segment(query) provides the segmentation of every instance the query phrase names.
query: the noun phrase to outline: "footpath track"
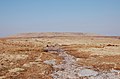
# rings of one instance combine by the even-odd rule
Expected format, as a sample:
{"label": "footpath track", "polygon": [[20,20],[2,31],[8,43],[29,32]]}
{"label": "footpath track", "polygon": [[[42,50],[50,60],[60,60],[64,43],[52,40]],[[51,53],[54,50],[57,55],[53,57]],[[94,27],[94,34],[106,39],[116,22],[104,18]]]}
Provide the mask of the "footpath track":
{"label": "footpath track", "polygon": [[55,46],[57,45],[53,46],[55,45],[51,46],[47,46],[45,49],[45,51],[49,52],[47,53],[51,53],[55,52],[53,53],[59,53],[57,54],[61,57],[63,57],[63,59],[62,63],[58,65],[54,64],[53,64],[52,68],[53,66],[54,70],[52,74],[51,74],[53,78],[54,79],[120,79],[120,71],[116,70],[106,71],[96,71],[92,69],[94,68],[90,67],[84,67],[77,64],[76,63],[76,59],[78,59],[73,56],[66,53],[68,51],[63,51],[65,50],[61,49],[60,45],[58,46],[59,45]]}

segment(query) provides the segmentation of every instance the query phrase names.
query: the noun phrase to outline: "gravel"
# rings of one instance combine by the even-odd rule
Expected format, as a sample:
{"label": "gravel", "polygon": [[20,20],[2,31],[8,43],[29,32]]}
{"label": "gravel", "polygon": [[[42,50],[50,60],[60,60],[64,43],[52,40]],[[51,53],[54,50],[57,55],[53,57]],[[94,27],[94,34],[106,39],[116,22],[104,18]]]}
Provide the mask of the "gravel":
{"label": "gravel", "polygon": [[[60,56],[64,58],[64,61],[63,59],[62,64],[56,65],[54,60],[51,60],[43,61],[48,64],[52,64],[54,69],[53,73],[50,75],[54,78],[52,79],[120,79],[120,75],[119,71],[115,70],[105,72],[95,71],[94,72],[93,68],[89,67],[84,67],[77,64],[76,63],[76,58],[73,56],[68,54],[63,50],[59,48],[58,50],[60,50],[55,52],[59,54],[59,56]],[[50,52],[49,50],[48,53]]]}

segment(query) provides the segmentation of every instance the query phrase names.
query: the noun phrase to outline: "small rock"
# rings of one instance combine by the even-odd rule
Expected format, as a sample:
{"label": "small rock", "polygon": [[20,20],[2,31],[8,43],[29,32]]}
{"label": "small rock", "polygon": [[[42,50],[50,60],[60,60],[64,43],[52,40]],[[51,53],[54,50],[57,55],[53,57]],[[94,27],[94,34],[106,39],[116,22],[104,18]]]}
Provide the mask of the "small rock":
{"label": "small rock", "polygon": [[25,69],[21,68],[15,68],[7,71],[12,72],[16,72],[23,71]]}
{"label": "small rock", "polygon": [[30,64],[24,64],[23,67],[30,67]]}
{"label": "small rock", "polygon": [[78,74],[80,76],[95,76],[99,73],[98,72],[88,69],[82,69],[84,70],[80,70]]}
{"label": "small rock", "polygon": [[50,65],[55,65],[56,63],[55,59],[51,60],[47,60],[43,62]]}
{"label": "small rock", "polygon": [[113,72],[120,73],[120,70],[111,70],[111,72]]}
{"label": "small rock", "polygon": [[33,65],[38,64],[38,62],[31,62],[28,64]]}
{"label": "small rock", "polygon": [[82,60],[80,58],[76,58],[76,61]]}
{"label": "small rock", "polygon": [[40,58],[37,58],[35,61],[37,62],[42,61]]}

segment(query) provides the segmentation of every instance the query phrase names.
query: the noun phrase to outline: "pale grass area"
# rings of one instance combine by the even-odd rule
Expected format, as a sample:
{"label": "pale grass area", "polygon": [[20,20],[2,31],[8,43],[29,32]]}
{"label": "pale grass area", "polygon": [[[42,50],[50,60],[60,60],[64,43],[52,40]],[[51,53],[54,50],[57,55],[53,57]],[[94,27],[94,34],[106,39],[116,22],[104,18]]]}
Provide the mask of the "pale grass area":
{"label": "pale grass area", "polygon": [[11,61],[19,60],[24,59],[25,59],[29,56],[28,55],[20,54],[11,54],[7,53],[9,54],[2,53],[4,54],[0,54],[0,58],[7,59]]}
{"label": "pale grass area", "polygon": [[[33,46],[40,46],[42,44],[44,46],[48,45],[46,44],[51,44],[51,45],[55,44],[66,45],[81,45],[84,47],[77,47],[75,48],[79,51],[84,51],[88,52],[88,51],[92,53],[94,54],[92,55],[120,55],[120,41],[119,39],[111,38],[100,38],[90,37],[86,37],[80,36],[82,37],[72,37],[74,38],[68,37],[63,37],[59,38],[61,37],[49,38],[43,38],[37,39],[39,38],[29,39],[21,39],[20,43],[26,44],[27,46],[27,42],[24,40],[28,40],[31,45],[34,44],[36,44]],[[114,45],[119,45],[117,46],[106,46],[109,44]],[[11,42],[16,42],[16,43],[19,41],[13,41]]]}
{"label": "pale grass area", "polygon": [[[71,37],[56,38],[44,39],[46,38],[38,39],[40,41],[44,41],[42,40],[46,41],[51,44],[56,44],[57,43],[61,45],[76,45],[76,47],[74,49],[78,50],[79,51],[88,51],[94,54],[95,56],[95,54],[98,55],[120,55],[120,39],[110,38],[101,38],[89,37],[85,37],[81,36],[83,37],[77,37],[69,38]],[[116,46],[107,46],[109,44],[114,45],[118,45]],[[81,47],[77,47],[78,46],[77,45],[81,45]]]}
{"label": "pale grass area", "polygon": [[[108,56],[115,55],[120,55],[120,46],[118,47],[111,47],[99,48],[91,48],[84,50],[86,51],[90,51],[94,54],[91,55],[110,55]],[[80,50],[81,52],[81,49]]]}

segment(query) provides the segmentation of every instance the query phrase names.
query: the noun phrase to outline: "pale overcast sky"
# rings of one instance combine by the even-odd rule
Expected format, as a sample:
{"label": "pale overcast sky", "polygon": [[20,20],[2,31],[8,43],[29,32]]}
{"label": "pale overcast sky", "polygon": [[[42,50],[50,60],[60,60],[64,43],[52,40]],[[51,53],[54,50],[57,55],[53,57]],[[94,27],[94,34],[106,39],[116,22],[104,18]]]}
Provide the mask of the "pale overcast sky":
{"label": "pale overcast sky", "polygon": [[100,34],[107,35],[116,35],[120,36],[120,0],[0,0],[0,36],[6,36],[18,33],[31,32],[87,32]]}

